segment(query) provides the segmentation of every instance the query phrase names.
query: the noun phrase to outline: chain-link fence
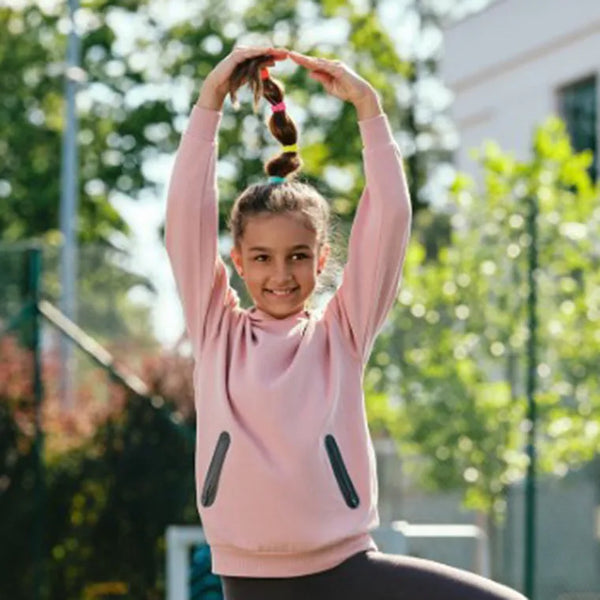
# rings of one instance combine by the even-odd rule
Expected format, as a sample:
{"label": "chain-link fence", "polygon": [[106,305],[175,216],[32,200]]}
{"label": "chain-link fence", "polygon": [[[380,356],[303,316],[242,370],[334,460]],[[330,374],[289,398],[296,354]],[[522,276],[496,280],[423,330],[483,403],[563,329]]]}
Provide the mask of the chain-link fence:
{"label": "chain-link fence", "polygon": [[192,420],[189,359],[165,356],[153,333],[149,304],[135,301],[130,291],[139,288],[152,295],[152,283],[127,268],[126,256],[113,248],[90,246],[79,249],[77,282],[71,319],[60,308],[60,248],[35,244],[0,245],[0,508],[4,517],[0,525],[2,577],[0,581],[0,598],[159,598],[164,590],[164,531],[170,523],[197,523],[193,486],[193,452],[195,435]]}

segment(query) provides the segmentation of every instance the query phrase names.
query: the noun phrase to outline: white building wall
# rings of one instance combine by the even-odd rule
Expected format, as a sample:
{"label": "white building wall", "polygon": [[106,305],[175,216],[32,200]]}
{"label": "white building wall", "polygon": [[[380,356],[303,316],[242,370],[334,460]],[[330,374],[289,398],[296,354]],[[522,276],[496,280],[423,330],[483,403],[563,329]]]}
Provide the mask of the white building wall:
{"label": "white building wall", "polygon": [[469,150],[474,147],[480,148],[485,139],[495,139],[504,150],[513,152],[518,159],[527,159],[534,129],[551,114],[558,114],[557,89],[600,71],[600,0],[496,0],[481,12],[444,28],[444,55],[441,65],[441,76],[455,97],[450,113],[457,126],[460,140],[455,156],[455,164],[458,169],[474,174],[477,166],[469,156]]}

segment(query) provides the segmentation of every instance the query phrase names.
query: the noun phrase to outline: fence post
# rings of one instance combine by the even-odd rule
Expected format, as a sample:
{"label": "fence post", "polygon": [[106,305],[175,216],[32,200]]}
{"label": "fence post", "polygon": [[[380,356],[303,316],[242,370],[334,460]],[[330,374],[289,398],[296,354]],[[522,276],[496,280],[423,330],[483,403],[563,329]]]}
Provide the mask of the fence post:
{"label": "fence post", "polygon": [[42,269],[42,247],[32,247],[27,250],[27,263],[28,269],[27,286],[28,298],[31,308],[31,334],[30,338],[33,363],[33,387],[35,406],[35,440],[34,445],[35,467],[35,510],[32,539],[33,549],[34,573],[33,583],[34,587],[34,598],[38,600],[42,598],[45,577],[44,570],[45,556],[44,541],[45,529],[44,525],[45,497],[44,436],[42,418],[43,391],[40,322],[41,318],[38,306],[40,299],[40,284]]}

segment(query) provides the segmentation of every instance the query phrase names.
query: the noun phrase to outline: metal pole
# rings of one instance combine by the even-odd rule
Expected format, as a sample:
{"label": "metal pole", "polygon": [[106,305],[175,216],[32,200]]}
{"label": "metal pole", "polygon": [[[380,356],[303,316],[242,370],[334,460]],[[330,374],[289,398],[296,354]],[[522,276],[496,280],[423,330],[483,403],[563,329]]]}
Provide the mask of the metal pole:
{"label": "metal pole", "polygon": [[28,284],[31,307],[31,343],[33,358],[34,394],[35,406],[35,438],[34,445],[35,467],[35,506],[33,530],[34,583],[34,599],[41,600],[44,586],[44,562],[45,558],[44,537],[45,480],[44,463],[44,436],[42,418],[43,387],[40,330],[40,314],[38,308],[40,296],[40,280],[42,268],[42,253],[40,248],[33,248],[28,251]]}
{"label": "metal pole", "polygon": [[[413,141],[416,141],[420,128],[416,121],[415,112],[417,104],[415,89],[421,75],[421,58],[418,51],[413,57],[413,67],[410,72],[408,79],[411,95],[411,101],[407,113],[407,128]],[[421,202],[420,189],[420,154],[415,142],[414,152],[406,158],[406,164],[409,177],[410,187],[410,194],[414,207],[418,208]],[[418,22],[419,34],[422,30],[425,13],[421,0],[414,0],[414,10],[418,16]]]}
{"label": "metal pole", "polygon": [[537,290],[536,273],[538,264],[537,247],[537,198],[534,193],[529,198],[528,230],[530,238],[530,244],[528,256],[528,277],[529,289],[527,309],[528,313],[528,326],[529,334],[527,350],[527,379],[526,383],[528,403],[528,429],[527,454],[529,459],[527,472],[525,494],[525,551],[524,556],[525,594],[530,600],[534,599],[535,584],[536,532],[536,455],[535,450],[536,408],[535,395],[537,360],[536,356],[537,328]]}
{"label": "metal pole", "polygon": [[[69,0],[70,30],[68,40],[65,76],[65,96],[66,102],[62,149],[61,184],[60,226],[63,237],[63,243],[61,257],[61,297],[60,304],[62,312],[72,320],[77,322],[76,313],[77,243],[77,205],[78,201],[77,138],[76,94],[78,80],[81,80],[79,65],[79,40],[75,23],[75,16],[78,6],[78,0]],[[74,363],[73,346],[69,340],[60,336],[61,356],[61,388],[64,407],[69,409],[74,407],[74,394],[73,377]]]}

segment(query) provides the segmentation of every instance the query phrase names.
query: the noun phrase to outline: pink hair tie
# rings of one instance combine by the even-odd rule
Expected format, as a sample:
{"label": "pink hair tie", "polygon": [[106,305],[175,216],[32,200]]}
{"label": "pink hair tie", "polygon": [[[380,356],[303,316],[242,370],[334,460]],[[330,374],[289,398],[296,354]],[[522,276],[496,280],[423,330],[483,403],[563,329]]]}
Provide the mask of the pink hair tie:
{"label": "pink hair tie", "polygon": [[273,112],[281,112],[286,110],[286,106],[284,102],[283,101],[279,103],[271,106]]}

